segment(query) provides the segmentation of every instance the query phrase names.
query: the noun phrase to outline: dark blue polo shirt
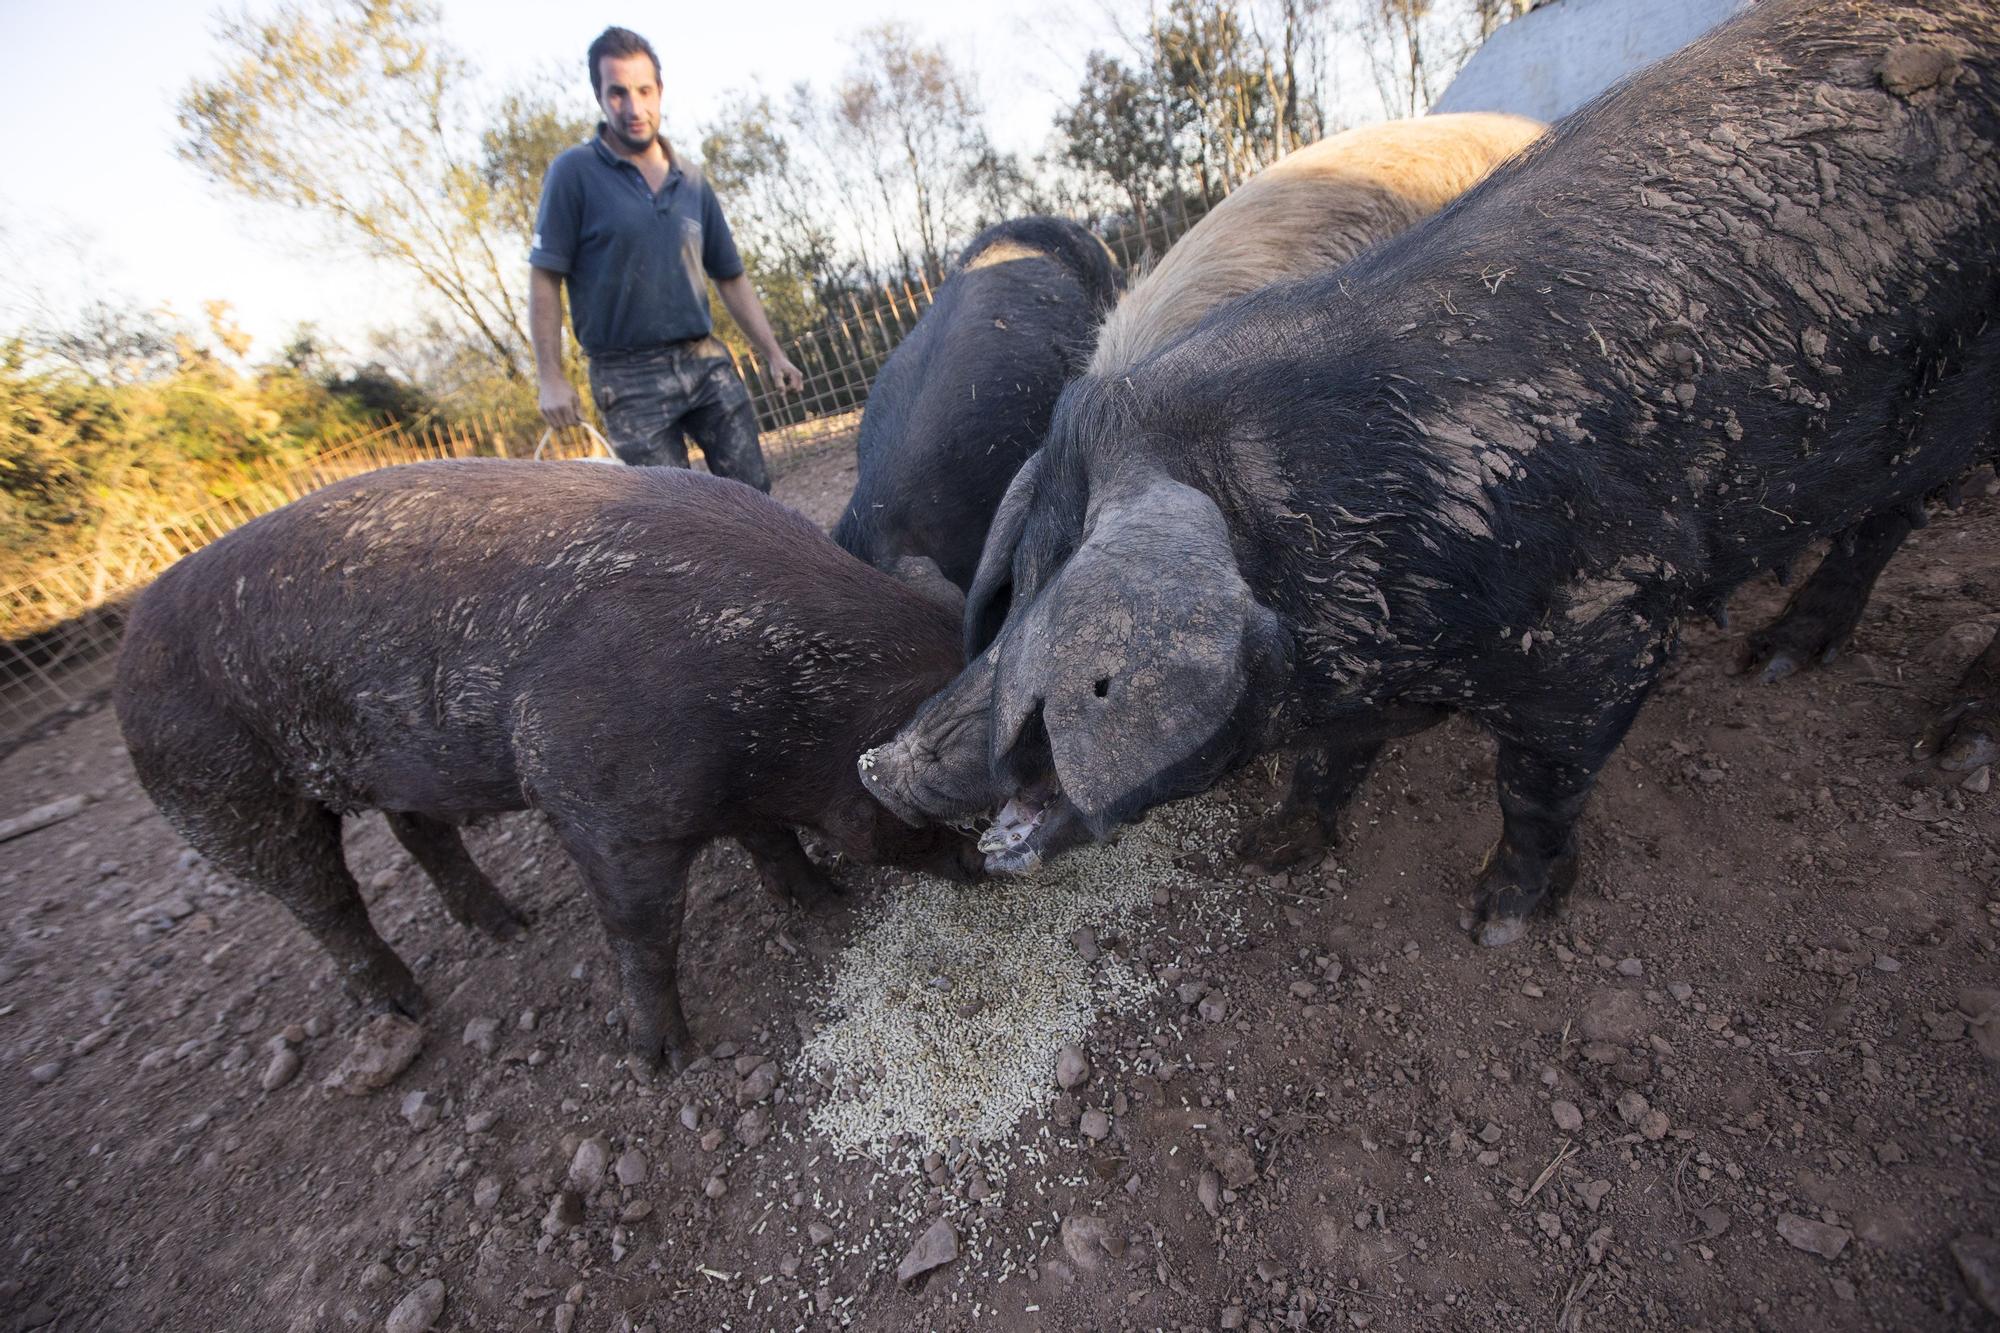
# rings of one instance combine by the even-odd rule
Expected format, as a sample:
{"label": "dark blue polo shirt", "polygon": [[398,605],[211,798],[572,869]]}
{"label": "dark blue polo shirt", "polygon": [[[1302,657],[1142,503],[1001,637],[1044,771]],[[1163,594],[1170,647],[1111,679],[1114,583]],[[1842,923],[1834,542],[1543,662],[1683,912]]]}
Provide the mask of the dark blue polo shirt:
{"label": "dark blue polo shirt", "polygon": [[655,196],[637,166],[615,155],[598,136],[557,156],[545,175],[529,263],[567,277],[571,318],[579,343],[590,357],[644,350],[709,335],[713,328],[705,275],[721,281],[740,275],[745,270],[718,202],[701,172],[671,165],[661,190]]}

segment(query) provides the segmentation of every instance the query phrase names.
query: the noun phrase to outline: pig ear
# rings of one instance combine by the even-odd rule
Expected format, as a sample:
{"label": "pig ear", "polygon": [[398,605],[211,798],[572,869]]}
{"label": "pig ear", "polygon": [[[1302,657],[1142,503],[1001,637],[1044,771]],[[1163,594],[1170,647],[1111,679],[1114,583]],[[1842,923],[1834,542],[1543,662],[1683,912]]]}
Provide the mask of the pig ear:
{"label": "pig ear", "polygon": [[1004,494],[990,526],[966,603],[964,622],[966,660],[974,660],[996,638],[1011,609],[1014,554],[1026,524],[1045,453],[1038,451],[1019,469]]}
{"label": "pig ear", "polygon": [[1037,710],[1062,790],[1098,836],[1155,803],[1203,789],[1260,740],[1290,675],[1292,640],[1273,611],[1258,602],[1235,563],[1225,519],[1208,495],[1158,477],[1102,499],[1081,546],[1003,640],[995,698],[996,739],[1002,748],[1043,741],[1024,734]]}
{"label": "pig ear", "polygon": [[934,560],[925,556],[901,556],[890,562],[886,570],[903,583],[946,608],[955,619],[963,616],[966,600],[964,591],[948,579]]}

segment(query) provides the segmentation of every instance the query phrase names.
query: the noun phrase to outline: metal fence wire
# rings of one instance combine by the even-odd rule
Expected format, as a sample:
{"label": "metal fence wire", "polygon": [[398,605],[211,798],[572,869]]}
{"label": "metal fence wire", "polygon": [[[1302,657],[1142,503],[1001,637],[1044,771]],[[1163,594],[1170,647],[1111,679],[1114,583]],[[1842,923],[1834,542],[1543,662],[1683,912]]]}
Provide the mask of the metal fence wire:
{"label": "metal fence wire", "polygon": [[[537,435],[483,419],[416,429],[391,423],[358,430],[299,463],[253,470],[233,496],[120,533],[117,545],[0,588],[0,755],[17,746],[53,719],[93,708],[109,686],[127,610],[138,593],[164,568],[237,526],[337,480],[385,467],[428,460],[479,456],[528,458]],[[761,365],[737,362],[758,415],[764,452],[774,468],[792,456],[855,435],[869,388],[882,365],[933,302],[932,280],[920,276],[840,299],[822,323],[785,344],[787,355],[805,374],[802,392],[787,396],[770,383]],[[1115,236],[1109,244],[1128,271],[1140,268],[1191,224],[1186,209],[1146,229]],[[544,457],[583,457],[595,447],[579,431],[545,451]]]}

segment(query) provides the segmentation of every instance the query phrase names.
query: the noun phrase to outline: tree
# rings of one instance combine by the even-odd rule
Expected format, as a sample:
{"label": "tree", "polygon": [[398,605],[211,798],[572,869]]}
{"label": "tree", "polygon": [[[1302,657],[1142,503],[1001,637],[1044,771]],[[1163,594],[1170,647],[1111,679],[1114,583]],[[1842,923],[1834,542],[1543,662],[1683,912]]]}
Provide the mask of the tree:
{"label": "tree", "polygon": [[523,249],[542,170],[555,146],[580,140],[579,119],[533,87],[501,99],[493,115],[481,117],[467,95],[471,67],[440,35],[438,10],[426,0],[314,0],[283,5],[267,19],[228,18],[218,26],[224,68],[190,85],[179,100],[180,154],[210,181],[241,196],[317,217],[369,254],[389,260],[416,276],[511,381],[524,383],[531,358],[525,325]]}
{"label": "tree", "polygon": [[[983,115],[969,78],[937,46],[921,43],[906,26],[888,23],[866,30],[855,43],[855,57],[833,96],[830,126],[837,136],[831,148],[873,186],[900,266],[906,275],[919,269],[934,278],[943,274],[949,237],[959,234],[968,221],[963,198],[950,187],[972,175],[987,143],[982,127]],[[913,257],[903,237],[905,224],[914,232],[916,252]]]}
{"label": "tree", "polygon": [[1072,165],[1122,196],[1140,233],[1149,229],[1151,209],[1172,187],[1178,160],[1166,131],[1166,110],[1161,92],[1149,69],[1137,69],[1101,51],[1092,51],[1076,102],[1056,119],[1063,137],[1065,157]]}

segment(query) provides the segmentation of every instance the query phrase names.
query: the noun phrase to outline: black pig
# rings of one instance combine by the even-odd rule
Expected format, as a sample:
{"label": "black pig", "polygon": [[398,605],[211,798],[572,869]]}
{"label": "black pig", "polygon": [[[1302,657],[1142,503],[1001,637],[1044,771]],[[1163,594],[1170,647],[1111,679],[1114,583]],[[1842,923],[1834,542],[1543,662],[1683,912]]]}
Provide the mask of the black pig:
{"label": "black pig", "polygon": [[860,558],[910,578],[928,576],[927,560],[960,590],[969,586],[993,510],[1017,469],[1042,441],[1059,390],[1086,365],[1098,324],[1117,298],[1122,276],[1105,245],[1081,225],[1044,216],[1006,221],[984,231],[968,245],[930,307],[883,367],[870,390],[858,436],[858,484],[833,534],[838,545]]}
{"label": "black pig", "polygon": [[[1476,887],[1481,941],[1504,944],[1576,870],[1575,823],[1596,775],[1646,699],[1685,616],[1716,612],[1733,588],[1833,533],[1869,534],[1994,453],[2000,363],[2000,10],[1973,0],[1854,4],[1765,0],[1694,46],[1613,89],[1443,212],[1330,274],[1254,293],[1115,380],[1081,379],[1059,403],[1049,443],[1016,478],[996,517],[966,611],[973,628],[995,603],[1011,606],[996,642],[873,759],[864,780],[905,817],[948,814],[983,797],[1051,796],[1049,811],[1016,808],[996,865],[1018,864],[1205,786],[1252,755],[1289,741],[1328,745],[1329,759],[1294,791],[1329,826],[1387,736],[1461,711],[1496,735],[1503,830]],[[1989,652],[1968,676],[1957,711],[1926,742],[1961,763],[1991,744],[2000,652]]]}
{"label": "black pig", "polygon": [[170,822],[215,864],[279,898],[334,957],[351,992],[365,1004],[419,1014],[425,999],[407,967],[374,930],[341,851],[341,815],[378,808],[460,922],[511,939],[525,924],[470,859],[453,825],[480,814],[534,808],[545,813],[588,887],[618,964],[631,1049],[649,1064],[677,1057],[689,1039],[675,979],[686,874],[694,854],[713,837],[734,837],[749,850],[767,887],[786,898],[814,899],[832,884],[804,855],[792,829],[814,828],[850,857],[956,871],[955,835],[912,831],[884,813],[856,779],[855,758],[952,677],[961,660],[954,610],[848,557],[802,516],[744,485],[685,471],[460,460],[393,468],[336,484],[240,528],[164,572],[134,607],[119,659],[115,706],[139,779]]}

